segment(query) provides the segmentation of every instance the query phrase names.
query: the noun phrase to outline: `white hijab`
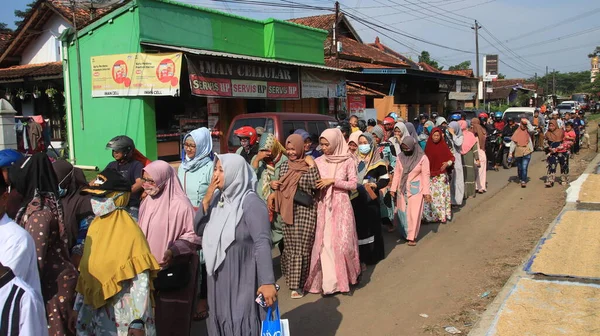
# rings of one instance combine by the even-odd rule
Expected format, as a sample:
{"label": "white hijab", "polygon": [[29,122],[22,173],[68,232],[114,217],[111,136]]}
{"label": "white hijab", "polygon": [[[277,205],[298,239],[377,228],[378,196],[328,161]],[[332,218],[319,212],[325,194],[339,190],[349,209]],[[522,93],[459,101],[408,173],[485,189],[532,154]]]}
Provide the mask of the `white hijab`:
{"label": "white hijab", "polygon": [[[210,218],[204,230],[202,246],[207,268],[207,275],[213,275],[223,262],[226,256],[226,251],[231,244],[235,241],[235,231],[242,218],[243,214],[242,206],[245,198],[248,194],[255,192],[257,185],[257,179],[253,169],[245,160],[242,156],[235,154],[223,154],[216,157],[215,161],[220,160],[224,173],[224,189],[220,192],[216,192],[211,203],[211,208]],[[218,204],[214,201],[218,199]]]}

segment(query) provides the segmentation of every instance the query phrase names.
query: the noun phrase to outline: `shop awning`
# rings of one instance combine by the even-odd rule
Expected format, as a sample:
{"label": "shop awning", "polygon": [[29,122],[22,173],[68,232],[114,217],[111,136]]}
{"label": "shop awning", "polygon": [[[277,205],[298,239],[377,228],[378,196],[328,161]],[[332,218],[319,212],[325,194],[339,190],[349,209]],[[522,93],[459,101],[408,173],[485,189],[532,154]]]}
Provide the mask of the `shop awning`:
{"label": "shop awning", "polygon": [[233,59],[262,62],[278,64],[289,66],[295,66],[319,70],[340,72],[347,73],[360,73],[356,71],[342,69],[321,65],[277,60],[259,57],[244,55],[200,49],[196,49],[184,47],[142,42],[141,45],[179,51],[195,55],[230,58]]}
{"label": "shop awning", "polygon": [[474,100],[477,93],[473,92],[450,92],[448,98],[450,100],[467,101]]}

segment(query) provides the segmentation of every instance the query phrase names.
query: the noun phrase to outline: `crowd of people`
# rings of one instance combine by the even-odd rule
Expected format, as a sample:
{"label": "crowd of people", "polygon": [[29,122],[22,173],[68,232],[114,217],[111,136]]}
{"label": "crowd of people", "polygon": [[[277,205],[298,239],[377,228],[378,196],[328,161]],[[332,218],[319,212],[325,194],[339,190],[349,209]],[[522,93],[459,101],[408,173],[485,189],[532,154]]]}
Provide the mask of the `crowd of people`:
{"label": "crowd of people", "polygon": [[[183,137],[183,160],[176,171],[168,162],[147,160],[136,148],[132,138],[117,135],[107,145],[114,159],[93,181],[86,181],[84,172],[63,160],[55,160],[42,153],[26,156],[12,150],[0,150],[0,194],[0,302],[3,308],[0,329],[11,331],[10,335],[190,335],[191,321],[206,319],[209,336],[258,335],[266,309],[276,303],[279,287],[275,282],[271,250],[277,246],[281,254],[281,269],[292,299],[301,299],[308,293],[327,295],[350,293],[368,267],[385,258],[384,232],[399,233],[409,246],[417,245],[421,223],[452,221],[454,208],[465,205],[465,201],[487,191],[487,166],[498,161],[486,154],[488,134],[495,129],[511,137],[510,158],[515,160],[521,185],[526,186],[528,164],[535,147],[543,147],[547,154],[548,174],[546,185],[551,188],[559,165],[565,183],[571,153],[577,153],[578,131],[584,122],[554,117],[546,124],[539,112],[531,120],[523,116],[517,123],[483,115],[468,121],[463,115],[452,115],[449,122],[443,117],[421,115],[416,122],[407,122],[393,113],[379,123],[351,117],[348,122],[319,134],[317,144],[306,130],[297,129],[281,144],[275,135],[246,125],[235,131],[242,145],[235,154],[214,154],[210,130],[199,128]],[[544,134],[537,139],[536,130]]]}

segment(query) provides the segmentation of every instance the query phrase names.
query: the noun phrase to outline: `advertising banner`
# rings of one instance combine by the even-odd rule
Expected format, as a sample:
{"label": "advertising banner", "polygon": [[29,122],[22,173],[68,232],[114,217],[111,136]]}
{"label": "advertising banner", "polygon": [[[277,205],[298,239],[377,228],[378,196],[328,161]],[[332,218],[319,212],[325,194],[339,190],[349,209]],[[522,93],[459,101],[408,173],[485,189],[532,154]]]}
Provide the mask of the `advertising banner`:
{"label": "advertising banner", "polygon": [[364,117],[366,106],[366,97],[362,95],[348,95],[347,99],[349,116],[354,115],[355,115],[360,119],[364,119]]}
{"label": "advertising banner", "polygon": [[255,63],[244,61],[195,57],[186,55],[191,91],[193,95],[215,97],[235,97],[281,99],[300,99],[298,68],[268,63]]}
{"label": "advertising banner", "polygon": [[346,86],[345,79],[341,76],[325,72],[302,70],[301,76],[302,98],[338,98],[346,96]]}
{"label": "advertising banner", "polygon": [[484,75],[489,75],[494,76],[498,75],[499,71],[498,64],[498,55],[486,55],[484,58]]}
{"label": "advertising banner", "polygon": [[179,81],[182,57],[182,53],[167,53],[155,54],[134,53],[128,54],[95,56],[91,57],[92,97],[144,96],[175,96],[179,94]]}

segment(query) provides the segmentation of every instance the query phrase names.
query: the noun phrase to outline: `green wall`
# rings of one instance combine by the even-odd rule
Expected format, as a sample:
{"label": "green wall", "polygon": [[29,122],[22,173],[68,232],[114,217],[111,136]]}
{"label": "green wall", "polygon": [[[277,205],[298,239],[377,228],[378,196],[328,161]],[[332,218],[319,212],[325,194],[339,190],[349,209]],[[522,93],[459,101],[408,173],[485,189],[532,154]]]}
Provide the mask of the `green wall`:
{"label": "green wall", "polygon": [[91,98],[91,66],[90,57],[101,55],[140,52],[138,16],[137,10],[130,11],[125,7],[118,16],[112,18],[112,23],[104,22],[98,22],[81,33],[79,39],[82,76],[84,120],[84,127],[82,131],[79,104],[79,94],[77,77],[76,50],[72,42],[68,47],[68,63],[70,78],[65,77],[65,81],[70,81],[71,93],[71,107],[73,118],[73,132],[76,164],[97,166],[102,170],[112,159],[111,152],[105,149],[106,143],[114,136],[124,134],[130,136],[135,142],[140,151],[152,159],[156,159],[157,151],[154,110],[154,97],[146,97]]}
{"label": "green wall", "polygon": [[327,36],[327,32],[322,30],[312,29],[306,29],[295,24],[284,21],[270,19],[265,22],[265,53],[264,57],[282,60],[296,61],[319,64],[324,64],[324,55],[323,42]]}

